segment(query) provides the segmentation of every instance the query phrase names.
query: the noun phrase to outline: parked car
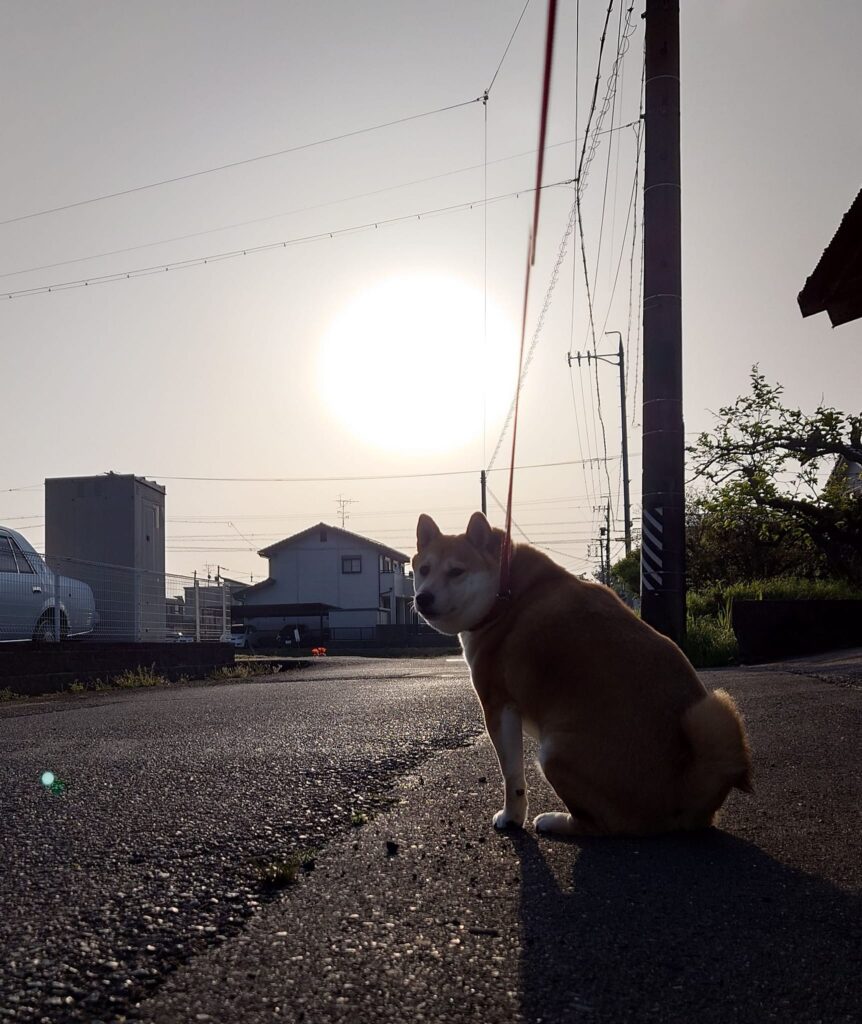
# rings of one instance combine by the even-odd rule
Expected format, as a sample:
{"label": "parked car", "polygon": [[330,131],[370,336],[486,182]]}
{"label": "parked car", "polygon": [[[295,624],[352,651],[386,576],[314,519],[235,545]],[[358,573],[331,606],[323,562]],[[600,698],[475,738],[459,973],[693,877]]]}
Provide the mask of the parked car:
{"label": "parked car", "polygon": [[222,638],[222,642],[226,642],[238,649],[246,650],[250,648],[252,631],[244,624],[234,624],[229,634],[225,634]]}
{"label": "parked car", "polygon": [[13,530],[0,526],[0,642],[21,640],[50,641],[55,640],[55,606],[59,606],[61,639],[91,634],[98,621],[93,593],[90,587],[82,581],[55,574],[25,538]]}
{"label": "parked car", "polygon": [[181,631],[168,631],[165,636],[165,642],[186,643],[195,643],[195,637],[188,634],[185,634]]}

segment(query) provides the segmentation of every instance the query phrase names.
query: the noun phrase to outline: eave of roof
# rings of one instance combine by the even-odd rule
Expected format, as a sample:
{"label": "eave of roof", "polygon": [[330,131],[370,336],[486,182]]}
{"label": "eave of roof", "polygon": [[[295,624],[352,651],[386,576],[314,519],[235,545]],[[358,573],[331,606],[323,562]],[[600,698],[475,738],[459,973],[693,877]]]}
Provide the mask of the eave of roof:
{"label": "eave of roof", "polygon": [[258,591],[274,584],[275,580],[271,576],[255,584],[249,585],[233,590],[233,595],[239,597],[249,593]]}
{"label": "eave of roof", "polygon": [[304,603],[280,603],[253,605],[245,605],[241,604],[232,606],[232,617],[237,618],[245,618],[300,617],[310,617],[326,615],[331,611],[339,610],[337,606],[324,603],[312,602]]}
{"label": "eave of roof", "polygon": [[798,304],[804,318],[826,310],[834,327],[862,316],[862,188],[849,208],[845,214],[832,238],[798,296]]}
{"label": "eave of roof", "polygon": [[322,529],[350,539],[350,540],[368,545],[388,556],[404,562],[410,561],[410,556],[370,538],[321,522],[301,532],[286,538],[258,551],[259,556],[269,557],[278,550],[295,543]]}

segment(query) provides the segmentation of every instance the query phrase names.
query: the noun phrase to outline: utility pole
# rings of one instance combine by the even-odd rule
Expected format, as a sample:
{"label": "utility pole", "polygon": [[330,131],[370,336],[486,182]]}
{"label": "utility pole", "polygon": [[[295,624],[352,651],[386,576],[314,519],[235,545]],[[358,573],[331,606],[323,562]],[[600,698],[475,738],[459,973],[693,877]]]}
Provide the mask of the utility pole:
{"label": "utility pole", "polygon": [[618,361],[620,380],[621,436],[623,497],[624,509],[624,542],[626,555],[630,554],[632,543],[632,532],[628,443],[628,431],[625,384],[625,360],[622,333],[618,331],[610,331],[605,334],[617,334],[619,338]]}
{"label": "utility pole", "polygon": [[480,473],[481,506],[481,508],[483,515],[487,516],[487,472],[483,469]]}
{"label": "utility pole", "polygon": [[593,506],[593,513],[605,513],[605,521],[606,525],[599,527],[598,550],[600,562],[599,577],[601,582],[607,585],[609,578],[609,557],[606,565],[606,557],[609,550],[609,545],[608,538],[610,530],[609,515],[610,503],[609,500],[606,506]]}
{"label": "utility pole", "polygon": [[643,459],[641,571],[641,607],[643,620],[681,645],[685,636],[685,552],[684,433],[682,399],[680,103],[679,58],[679,0],[646,0],[645,112],[643,360]]}
{"label": "utility pole", "polygon": [[575,360],[580,368],[582,359],[586,360],[588,367],[592,360],[603,361],[619,367],[621,423],[621,441],[624,518],[624,538],[626,555],[631,552],[631,529],[630,484],[628,452],[628,431],[625,388],[625,359],[621,331],[610,331],[605,334],[619,334],[619,347],[616,353],[599,354],[588,351],[584,354],[577,352],[574,356],[569,352],[567,358],[570,368]]}
{"label": "utility pole", "polygon": [[610,576],[611,566],[610,555],[611,533],[611,510],[610,501],[608,501],[606,508],[605,550],[606,577],[605,582],[607,586],[610,586],[611,580]]}

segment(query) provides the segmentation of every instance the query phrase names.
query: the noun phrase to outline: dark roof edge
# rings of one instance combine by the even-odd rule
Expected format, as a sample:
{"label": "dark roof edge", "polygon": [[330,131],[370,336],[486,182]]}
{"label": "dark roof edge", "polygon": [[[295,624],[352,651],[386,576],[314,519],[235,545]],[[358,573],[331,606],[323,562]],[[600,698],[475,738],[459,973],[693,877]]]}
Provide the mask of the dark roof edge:
{"label": "dark roof edge", "polygon": [[375,540],[326,523],[321,522],[258,551],[259,556],[268,557],[274,552],[284,547],[294,543],[314,532],[323,529],[371,546],[389,556],[405,562],[410,561],[410,556]]}

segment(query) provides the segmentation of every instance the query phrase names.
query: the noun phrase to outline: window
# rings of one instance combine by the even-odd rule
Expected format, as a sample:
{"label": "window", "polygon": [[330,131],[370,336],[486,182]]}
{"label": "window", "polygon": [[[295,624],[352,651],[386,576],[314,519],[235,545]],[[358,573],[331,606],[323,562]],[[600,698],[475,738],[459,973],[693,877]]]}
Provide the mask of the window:
{"label": "window", "polygon": [[17,567],[14,555],[12,551],[10,539],[6,537],[0,537],[0,572],[4,572],[17,573]]}
{"label": "window", "polygon": [[381,608],[388,610],[391,608],[391,597],[389,594],[385,594],[380,597]]}
{"label": "window", "polygon": [[342,574],[357,574],[362,572],[361,561],[361,557],[345,556],[342,559]]}
{"label": "window", "polygon": [[32,563],[31,557],[21,550],[14,540],[8,539],[18,564],[18,570],[20,573],[35,574],[35,568]]}
{"label": "window", "polygon": [[384,572],[388,572],[392,571],[392,560],[388,557],[384,557]]}

